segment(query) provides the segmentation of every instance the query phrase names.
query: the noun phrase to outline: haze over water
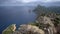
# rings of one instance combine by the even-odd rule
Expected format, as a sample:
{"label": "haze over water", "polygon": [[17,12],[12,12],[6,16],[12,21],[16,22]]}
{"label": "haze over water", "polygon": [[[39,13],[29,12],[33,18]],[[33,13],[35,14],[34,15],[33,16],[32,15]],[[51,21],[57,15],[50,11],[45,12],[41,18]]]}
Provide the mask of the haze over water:
{"label": "haze over water", "polygon": [[[28,7],[20,6],[0,6],[0,34],[2,33],[2,32],[8,25],[13,24],[17,24],[17,26],[21,24],[25,24],[31,22],[35,20],[35,15],[36,17],[35,13],[32,12],[32,10]],[[29,12],[30,10],[31,10],[31,12]]]}
{"label": "haze over water", "polygon": [[60,6],[60,0],[0,0],[0,34],[2,33],[2,32],[8,25],[13,24],[17,24],[17,26],[21,24],[24,24],[34,21],[36,17],[36,14],[33,12],[32,11],[34,8],[35,7],[39,4],[40,5],[48,7],[51,6]]}

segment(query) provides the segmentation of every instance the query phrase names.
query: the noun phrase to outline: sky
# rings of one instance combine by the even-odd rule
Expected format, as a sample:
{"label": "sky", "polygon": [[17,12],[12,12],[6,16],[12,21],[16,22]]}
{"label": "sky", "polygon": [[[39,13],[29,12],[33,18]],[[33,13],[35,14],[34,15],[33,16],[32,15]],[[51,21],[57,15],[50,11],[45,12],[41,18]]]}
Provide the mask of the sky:
{"label": "sky", "polygon": [[6,2],[21,2],[25,3],[34,2],[38,1],[43,2],[51,2],[60,1],[60,0],[0,0],[0,2],[4,3],[4,2],[8,3]]}
{"label": "sky", "polygon": [[19,4],[22,5],[20,4],[25,4],[33,2],[41,2],[45,3],[52,2],[60,2],[60,0],[0,0],[0,5],[10,5],[17,4],[15,5]]}
{"label": "sky", "polygon": [[25,3],[32,2],[40,1],[43,2],[49,2],[60,1],[60,0],[15,0],[17,1],[21,1]]}
{"label": "sky", "polygon": [[60,0],[21,0],[24,2],[31,2],[38,1],[45,2],[49,2],[60,1]]}

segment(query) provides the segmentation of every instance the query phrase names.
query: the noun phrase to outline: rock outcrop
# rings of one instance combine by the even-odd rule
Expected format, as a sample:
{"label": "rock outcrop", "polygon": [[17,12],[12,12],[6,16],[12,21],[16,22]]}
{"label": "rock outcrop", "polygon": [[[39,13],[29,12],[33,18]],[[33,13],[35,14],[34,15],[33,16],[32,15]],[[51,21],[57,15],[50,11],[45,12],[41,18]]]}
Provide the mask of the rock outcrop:
{"label": "rock outcrop", "polygon": [[13,24],[9,26],[1,33],[4,34],[13,34],[11,33],[15,32],[16,28],[16,24]]}
{"label": "rock outcrop", "polygon": [[[38,23],[43,23],[41,24],[47,25],[48,24],[50,26],[43,26],[46,28],[44,30],[48,30],[47,34],[53,34],[56,33],[56,30],[54,25],[52,21],[50,20],[52,19],[46,16],[42,16],[37,19]],[[45,32],[46,32],[47,31],[45,31]],[[49,32],[50,33],[48,33],[48,32]]]}
{"label": "rock outcrop", "polygon": [[37,26],[27,25],[20,25],[19,31],[23,34],[45,34],[45,33],[41,28],[40,30]]}

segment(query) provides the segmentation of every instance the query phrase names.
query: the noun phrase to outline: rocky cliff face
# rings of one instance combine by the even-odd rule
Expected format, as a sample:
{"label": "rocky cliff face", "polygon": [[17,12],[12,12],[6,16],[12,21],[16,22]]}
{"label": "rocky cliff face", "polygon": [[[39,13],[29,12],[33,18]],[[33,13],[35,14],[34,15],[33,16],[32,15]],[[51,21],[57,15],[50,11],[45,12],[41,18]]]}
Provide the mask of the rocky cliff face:
{"label": "rocky cliff face", "polygon": [[42,16],[37,19],[39,20],[37,20],[39,24],[37,25],[41,24],[41,23],[45,25],[46,26],[41,26],[44,27],[42,30],[41,27],[39,29],[39,25],[38,27],[36,26],[31,25],[27,24],[20,25],[19,29],[18,30],[19,32],[15,32],[15,33],[19,33],[20,31],[21,34],[55,34],[57,32],[53,23],[49,17],[45,16],[44,17]]}
{"label": "rocky cliff face", "polygon": [[[34,23],[34,25],[31,24],[23,24],[23,25],[20,25],[20,27],[18,28],[18,30],[16,30],[16,26],[15,25],[12,25],[13,27],[8,27],[8,29],[5,30],[5,33],[7,30],[11,30],[10,32],[10,34],[56,34],[57,32],[59,32],[59,29],[58,28],[60,27],[58,26],[58,28],[56,28],[52,20],[51,20],[51,17],[47,17],[47,16],[41,16],[36,20],[36,23]],[[3,34],[4,34],[4,31],[3,31]],[[13,31],[12,33],[11,31]],[[7,34],[9,34],[8,32]],[[11,29],[12,28],[12,30]],[[53,19],[54,20],[54,19]]]}
{"label": "rocky cliff face", "polygon": [[16,28],[16,24],[13,24],[11,25],[5,29],[2,33],[3,34],[10,34],[14,32],[15,32]]}
{"label": "rocky cliff face", "polygon": [[29,25],[21,25],[19,29],[19,31],[23,34],[44,34],[45,32],[41,29],[38,28],[40,27]]}

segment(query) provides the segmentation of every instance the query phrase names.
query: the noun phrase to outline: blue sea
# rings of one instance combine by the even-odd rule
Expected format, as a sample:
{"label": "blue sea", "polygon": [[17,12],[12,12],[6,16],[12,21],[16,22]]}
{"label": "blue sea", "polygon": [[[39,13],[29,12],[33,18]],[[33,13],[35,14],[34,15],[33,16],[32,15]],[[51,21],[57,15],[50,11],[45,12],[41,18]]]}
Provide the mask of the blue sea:
{"label": "blue sea", "polygon": [[16,24],[17,26],[22,24],[26,24],[30,22],[33,22],[35,20],[36,16],[36,15],[32,10],[35,8],[33,7],[27,6],[29,7],[25,6],[0,6],[0,34],[2,34],[2,31],[6,28],[11,24]]}

